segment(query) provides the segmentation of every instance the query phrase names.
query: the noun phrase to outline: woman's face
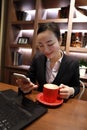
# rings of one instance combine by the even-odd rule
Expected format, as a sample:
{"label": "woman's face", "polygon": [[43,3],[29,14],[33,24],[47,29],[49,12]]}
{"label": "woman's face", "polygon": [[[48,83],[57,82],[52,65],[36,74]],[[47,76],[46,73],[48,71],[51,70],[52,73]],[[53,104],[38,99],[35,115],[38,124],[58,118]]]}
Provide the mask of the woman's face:
{"label": "woman's face", "polygon": [[50,59],[55,58],[59,51],[60,47],[59,42],[57,38],[53,32],[49,30],[47,30],[43,32],[38,34],[37,38],[37,42],[39,49],[46,57]]}

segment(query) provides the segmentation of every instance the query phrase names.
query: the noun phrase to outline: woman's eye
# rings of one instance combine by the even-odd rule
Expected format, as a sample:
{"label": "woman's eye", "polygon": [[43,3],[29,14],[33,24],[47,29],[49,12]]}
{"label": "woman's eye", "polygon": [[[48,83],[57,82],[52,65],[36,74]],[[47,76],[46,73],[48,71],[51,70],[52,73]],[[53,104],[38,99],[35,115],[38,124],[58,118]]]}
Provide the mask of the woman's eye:
{"label": "woman's eye", "polygon": [[50,43],[52,44],[48,44],[48,46],[53,46],[54,43]]}
{"label": "woman's eye", "polygon": [[39,47],[43,47],[43,45],[39,45]]}

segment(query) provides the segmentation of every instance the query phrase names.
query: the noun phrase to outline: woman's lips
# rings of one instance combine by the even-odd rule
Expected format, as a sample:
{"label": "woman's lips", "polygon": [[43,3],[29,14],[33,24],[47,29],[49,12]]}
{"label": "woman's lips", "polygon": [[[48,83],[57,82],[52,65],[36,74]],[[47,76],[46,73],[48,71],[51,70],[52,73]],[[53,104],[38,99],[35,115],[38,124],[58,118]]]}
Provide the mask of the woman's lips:
{"label": "woman's lips", "polygon": [[45,54],[48,58],[52,53],[52,52],[51,53],[47,53]]}

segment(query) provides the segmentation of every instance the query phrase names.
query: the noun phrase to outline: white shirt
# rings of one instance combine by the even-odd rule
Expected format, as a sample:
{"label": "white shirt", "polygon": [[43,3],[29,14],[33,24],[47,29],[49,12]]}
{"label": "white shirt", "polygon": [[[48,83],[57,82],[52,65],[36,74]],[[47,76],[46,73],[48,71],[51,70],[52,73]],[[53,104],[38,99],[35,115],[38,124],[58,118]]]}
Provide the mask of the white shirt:
{"label": "white shirt", "polygon": [[47,83],[52,83],[56,76],[58,72],[62,58],[63,58],[63,51],[62,53],[62,57],[57,61],[52,69],[51,70],[50,63],[50,59],[47,59],[46,66],[46,79]]}

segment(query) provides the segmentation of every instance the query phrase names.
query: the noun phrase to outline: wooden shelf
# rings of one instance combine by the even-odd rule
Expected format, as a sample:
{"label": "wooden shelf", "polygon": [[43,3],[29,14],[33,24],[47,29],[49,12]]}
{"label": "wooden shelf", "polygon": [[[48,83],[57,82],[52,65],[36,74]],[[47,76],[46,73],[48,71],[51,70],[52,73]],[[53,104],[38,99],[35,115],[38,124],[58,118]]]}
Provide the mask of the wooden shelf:
{"label": "wooden shelf", "polygon": [[18,47],[25,48],[31,48],[31,45],[29,44],[24,45],[26,44],[18,44],[20,45],[16,44],[11,44],[10,47],[13,48],[20,48]]}
{"label": "wooden shelf", "polygon": [[12,25],[13,25],[22,29],[33,29],[34,27],[34,21],[33,20],[31,21],[12,21]]}
{"label": "wooden shelf", "polygon": [[26,65],[15,66],[11,65],[13,66],[5,66],[6,69],[10,69],[23,70],[29,70],[30,66]]}
{"label": "wooden shelf", "polygon": [[42,3],[42,7],[46,9],[50,8],[54,8],[57,7],[55,8],[66,6],[68,6],[70,2],[68,1],[70,0],[61,0],[63,1],[59,0],[55,0],[55,3],[53,0],[49,1],[51,0],[46,1],[48,0],[43,0]]}
{"label": "wooden shelf", "polygon": [[44,20],[39,20],[38,23],[43,23],[54,22],[54,21],[58,23],[68,23],[68,19],[67,18],[65,19],[61,19],[57,18],[59,19],[50,19],[46,20],[48,19]]}
{"label": "wooden shelf", "polygon": [[76,23],[82,23],[82,24],[86,23],[87,25],[87,19],[83,19],[79,18],[80,19],[76,18],[73,18],[73,21],[71,22]]}
{"label": "wooden shelf", "polygon": [[75,1],[76,6],[86,6],[87,4],[87,0],[76,0],[76,3]]}
{"label": "wooden shelf", "polygon": [[76,52],[87,53],[87,48],[75,47],[71,47],[70,46],[69,51]]}

